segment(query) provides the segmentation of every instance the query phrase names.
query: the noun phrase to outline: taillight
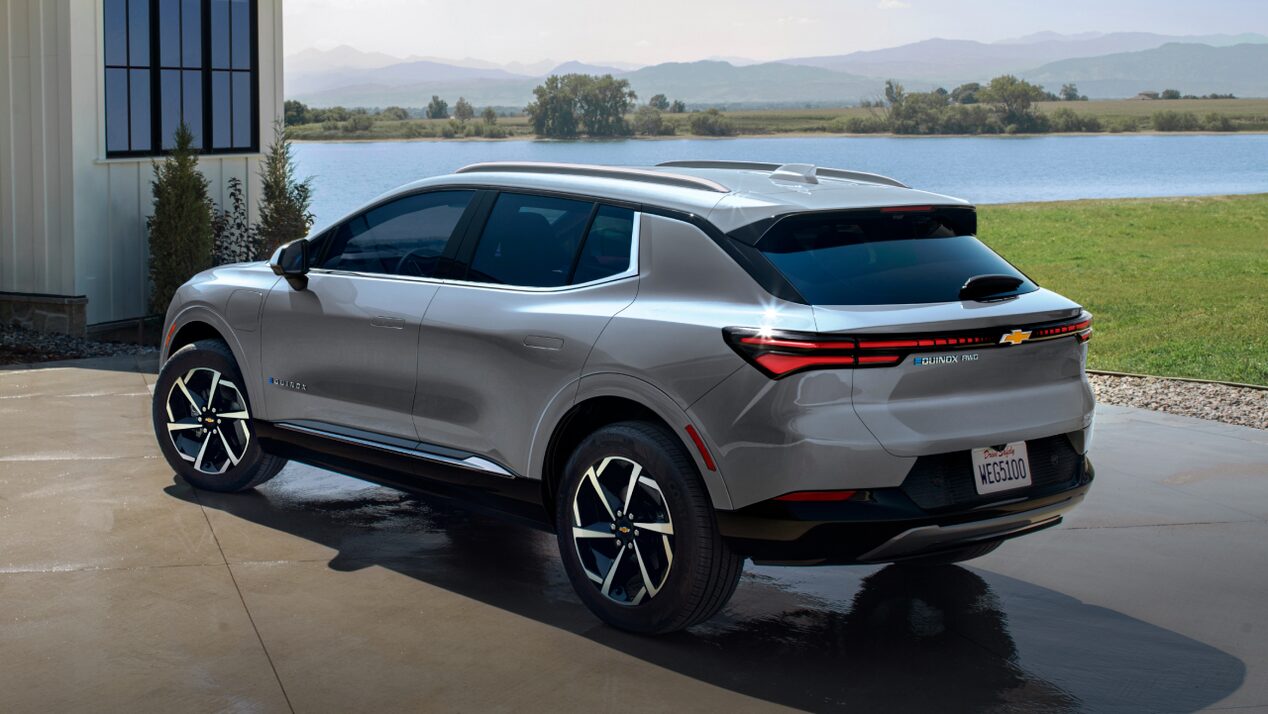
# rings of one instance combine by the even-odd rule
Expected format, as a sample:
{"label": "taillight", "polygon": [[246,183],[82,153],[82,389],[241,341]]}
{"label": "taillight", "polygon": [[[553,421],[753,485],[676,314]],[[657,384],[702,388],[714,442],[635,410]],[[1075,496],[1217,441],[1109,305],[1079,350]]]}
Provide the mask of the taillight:
{"label": "taillight", "polygon": [[900,364],[907,355],[916,352],[943,352],[965,349],[1011,348],[1018,345],[1074,336],[1080,344],[1091,338],[1091,318],[1085,314],[1078,321],[1055,324],[1049,323],[1031,326],[981,329],[956,333],[900,335],[845,335],[784,331],[742,327],[726,327],[723,332],[728,343],[735,351],[769,377],[776,379],[803,371],[848,368],[890,367]]}

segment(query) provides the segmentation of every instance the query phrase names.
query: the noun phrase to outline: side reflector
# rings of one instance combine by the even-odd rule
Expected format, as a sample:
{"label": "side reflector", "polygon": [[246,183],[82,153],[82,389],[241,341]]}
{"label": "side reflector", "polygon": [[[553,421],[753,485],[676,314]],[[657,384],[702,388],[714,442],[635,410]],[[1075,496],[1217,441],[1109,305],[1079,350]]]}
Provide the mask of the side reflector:
{"label": "side reflector", "polygon": [[790,493],[777,497],[772,500],[787,502],[835,502],[846,501],[853,497],[856,491],[850,490],[841,490],[839,491],[803,491]]}
{"label": "side reflector", "polygon": [[699,434],[693,425],[687,424],[685,429],[696,447],[709,471],[716,471],[716,465],[711,455]]}

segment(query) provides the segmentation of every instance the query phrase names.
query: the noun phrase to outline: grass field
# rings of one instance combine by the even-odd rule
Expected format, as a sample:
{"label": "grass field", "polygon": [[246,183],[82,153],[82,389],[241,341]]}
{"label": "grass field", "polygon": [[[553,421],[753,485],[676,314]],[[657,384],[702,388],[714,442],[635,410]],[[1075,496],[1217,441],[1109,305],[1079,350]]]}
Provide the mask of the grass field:
{"label": "grass field", "polygon": [[1085,305],[1096,316],[1089,360],[1092,368],[1167,376],[1191,377],[1268,385],[1268,194],[1250,196],[1111,200],[981,206],[979,236],[1038,282]]}
{"label": "grass field", "polygon": [[[1082,102],[1044,102],[1037,105],[1048,114],[1059,108],[1068,108],[1080,114],[1094,115],[1108,126],[1125,119],[1146,123],[1158,111],[1190,112],[1200,118],[1214,112],[1229,117],[1239,130],[1268,131],[1268,99],[1234,99],[1230,100],[1105,100]],[[844,108],[816,108],[749,110],[724,112],[734,125],[738,135],[757,135],[838,132],[844,119],[854,116],[867,116],[881,111],[858,107]],[[410,127],[425,129],[427,133],[438,134],[449,121],[418,119],[407,121],[376,121],[370,130],[357,132],[327,131],[319,124],[308,124],[290,127],[297,140],[355,140],[410,139]],[[509,138],[532,138],[532,130],[526,116],[499,117],[498,124],[510,134]],[[662,118],[674,126],[678,136],[690,136],[689,114],[666,114]]]}

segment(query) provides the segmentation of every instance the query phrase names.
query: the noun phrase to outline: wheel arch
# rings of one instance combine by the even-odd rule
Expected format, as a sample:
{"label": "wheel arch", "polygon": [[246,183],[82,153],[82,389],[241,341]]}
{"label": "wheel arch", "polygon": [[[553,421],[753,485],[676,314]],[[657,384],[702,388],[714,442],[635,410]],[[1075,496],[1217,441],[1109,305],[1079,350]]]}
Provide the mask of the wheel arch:
{"label": "wheel arch", "polygon": [[552,520],[556,487],[564,465],[577,444],[588,435],[603,426],[621,421],[635,420],[648,421],[660,425],[676,438],[696,465],[715,508],[731,509],[730,497],[719,471],[709,468],[700,452],[692,442],[686,428],[691,422],[686,412],[666,394],[649,383],[627,375],[603,374],[583,377],[573,404],[551,425],[548,438],[534,439],[534,452],[531,461],[542,482],[543,502]]}
{"label": "wheel arch", "polygon": [[204,306],[190,306],[181,311],[171,322],[165,334],[165,341],[161,354],[163,364],[179,349],[200,340],[216,338],[228,346],[241,373],[253,413],[257,416],[262,416],[264,395],[260,393],[259,381],[251,377],[257,364],[248,357],[234,330],[214,311]]}

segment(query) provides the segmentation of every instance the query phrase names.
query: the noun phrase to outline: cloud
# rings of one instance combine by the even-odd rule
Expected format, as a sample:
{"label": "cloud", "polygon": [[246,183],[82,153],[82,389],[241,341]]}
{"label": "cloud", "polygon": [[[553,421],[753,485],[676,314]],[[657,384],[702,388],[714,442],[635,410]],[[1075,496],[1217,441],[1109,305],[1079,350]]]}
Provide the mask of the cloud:
{"label": "cloud", "polygon": [[910,3],[903,0],[880,0],[878,7],[885,10],[900,9],[906,9],[911,7]]}

